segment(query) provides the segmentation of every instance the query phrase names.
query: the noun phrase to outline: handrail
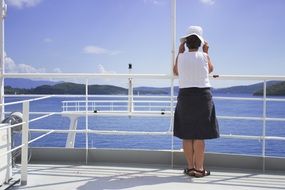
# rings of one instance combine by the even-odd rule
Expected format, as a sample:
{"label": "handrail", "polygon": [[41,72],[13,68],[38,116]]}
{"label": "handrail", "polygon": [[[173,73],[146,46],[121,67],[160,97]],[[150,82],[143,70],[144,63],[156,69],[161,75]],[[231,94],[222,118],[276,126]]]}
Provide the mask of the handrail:
{"label": "handrail", "polygon": [[[52,133],[82,133],[88,135],[89,133],[107,135],[172,135],[173,132],[171,127],[166,131],[159,132],[157,131],[126,131],[104,130],[94,130],[88,128],[88,121],[87,117],[92,116],[108,116],[151,117],[173,117],[173,111],[168,111],[169,107],[172,110],[177,97],[173,94],[173,80],[176,78],[171,75],[161,74],[117,74],[69,73],[39,73],[16,73],[7,73],[2,76],[8,78],[73,78],[75,77],[85,79],[87,82],[89,78],[117,78],[121,79],[125,78],[160,79],[166,79],[171,80],[172,91],[171,95],[163,96],[139,96],[131,94],[127,95],[89,95],[87,89],[88,82],[85,83],[86,90],[86,94],[76,95],[56,94],[58,95],[5,95],[5,97],[38,97],[38,98],[1,104],[0,106],[5,106],[23,103],[25,112],[26,119],[21,123],[23,126],[23,135],[24,133],[22,144],[17,149],[22,148],[23,154],[22,160],[24,160],[22,176],[23,181],[26,182],[26,176],[27,164],[25,160],[27,159],[27,144],[35,141],[43,137]],[[277,136],[266,136],[265,132],[266,122],[269,121],[285,121],[285,118],[273,118],[266,115],[266,102],[272,101],[277,102],[285,102],[284,98],[271,98],[266,97],[266,87],[264,93],[263,97],[222,97],[218,96],[212,97],[217,100],[252,101],[263,101],[263,116],[257,117],[225,116],[216,116],[220,119],[243,120],[250,120],[263,121],[263,131],[262,135],[248,136],[250,135],[243,135],[221,134],[222,138],[255,140],[262,140],[263,145],[262,146],[263,168],[265,168],[265,140],[272,140],[285,141],[285,137]],[[28,123],[54,115],[62,115],[71,117],[78,116],[85,116],[87,122],[85,130],[73,130],[45,129],[27,129]],[[27,120],[29,114],[40,114],[37,112],[30,112],[29,107],[29,103],[33,101],[45,99],[53,97],[85,97],[85,100],[72,101],[62,101],[63,107],[70,103],[77,103],[79,104],[71,107],[85,107],[85,110],[54,112],[39,112],[45,115],[29,120]],[[88,111],[89,106],[94,107],[93,103],[129,103],[128,98],[134,99],[131,102],[132,106],[137,105],[133,108],[139,107],[141,103],[149,103],[157,106],[157,103],[167,103],[167,110],[159,111],[139,111],[135,110],[115,111],[98,111],[95,113],[92,111]],[[262,80],[265,86],[268,80],[285,80],[285,76],[233,75],[213,75],[210,77],[219,80]],[[46,133],[27,143],[27,131],[33,132]],[[89,97],[120,98],[124,98],[124,100],[88,100]],[[17,125],[1,128],[4,129],[20,125],[21,124],[15,124]],[[168,106],[171,101],[171,107]],[[94,106],[103,106],[98,104]],[[15,151],[15,148],[9,151]],[[144,99],[148,97],[148,101]],[[86,150],[88,152],[88,144]],[[78,103],[85,103],[85,105]]]}
{"label": "handrail", "polygon": [[[1,76],[0,77],[11,78],[35,78],[39,79],[46,78],[55,78],[53,79],[59,78],[57,79],[64,78],[74,78],[74,77],[83,79],[92,78],[101,78],[126,79],[130,78],[145,79],[169,79],[169,80],[178,78],[176,77],[178,76],[174,76],[171,74],[124,74],[104,73],[5,73]],[[214,75],[210,75],[211,80],[212,79],[225,80],[243,80],[262,81],[267,80],[265,81],[274,80],[280,80],[285,81],[285,76],[262,75]]]}
{"label": "handrail", "polygon": [[[76,130],[71,130],[61,129],[63,130],[56,129],[52,129],[53,132],[56,133],[67,133],[71,132],[82,133],[84,134],[85,133],[109,135],[155,135],[153,136],[160,135],[172,135],[172,132],[170,131],[151,131],[153,132],[147,131],[129,131],[109,130],[95,130],[91,129],[85,130],[86,129]],[[259,135],[238,135],[226,134],[222,134],[221,137],[226,138],[237,139],[256,140],[260,140],[267,139],[285,141],[285,137],[272,136],[268,136],[264,137],[261,135],[257,136]],[[39,133],[48,132],[52,130],[50,129],[31,129],[28,131],[33,132],[37,132]]]}
{"label": "handrail", "polygon": [[45,96],[38,98],[31,99],[27,100],[18,101],[12,102],[1,104],[0,105],[0,106],[4,106],[11,105],[20,104],[25,102],[29,102],[36,101],[49,98],[54,96],[52,95],[45,95]]}

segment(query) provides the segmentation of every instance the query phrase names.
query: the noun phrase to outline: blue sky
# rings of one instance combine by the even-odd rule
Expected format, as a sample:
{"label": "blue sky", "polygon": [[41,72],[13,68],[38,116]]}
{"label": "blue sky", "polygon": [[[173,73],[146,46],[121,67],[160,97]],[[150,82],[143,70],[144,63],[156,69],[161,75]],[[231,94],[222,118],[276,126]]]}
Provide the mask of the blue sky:
{"label": "blue sky", "polygon": [[[127,67],[128,63],[133,63],[133,73],[169,73],[171,62],[171,22],[170,18],[171,0],[19,0],[6,0],[8,7],[8,13],[5,24],[6,72],[97,72],[128,73]],[[285,0],[177,0],[177,48],[179,36],[183,35],[189,25],[199,25],[203,27],[205,39],[210,43],[210,55],[215,66],[214,74],[263,75],[285,75],[285,51],[285,27],[284,23],[285,15]]]}

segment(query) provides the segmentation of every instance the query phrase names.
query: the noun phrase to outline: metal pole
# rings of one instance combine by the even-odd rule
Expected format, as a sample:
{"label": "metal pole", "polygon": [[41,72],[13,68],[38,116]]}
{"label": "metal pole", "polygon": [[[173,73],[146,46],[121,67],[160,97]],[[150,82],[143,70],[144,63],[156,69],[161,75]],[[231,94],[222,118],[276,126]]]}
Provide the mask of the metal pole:
{"label": "metal pole", "polygon": [[[128,81],[128,112],[131,113],[133,112],[133,87],[132,78],[129,78]],[[131,62],[128,66],[129,72],[130,75],[132,70],[132,65]]]}
{"label": "metal pole", "polygon": [[[171,63],[170,72],[172,76],[171,81],[171,113],[170,126],[171,132],[173,133],[173,126],[174,122],[173,115],[174,117],[174,112],[173,108],[174,104],[173,100],[174,96],[174,79],[173,68],[175,61],[176,47],[175,49],[176,39],[176,0],[172,0],[171,5],[172,9],[171,10],[171,20],[172,42],[172,47],[171,54],[172,52]],[[171,146],[171,167],[174,167],[174,139],[173,134],[172,135]]]}
{"label": "metal pole", "polygon": [[[4,88],[5,84],[4,84],[5,64],[5,45],[4,26],[4,22],[7,10],[7,6],[4,0],[0,0],[0,8],[1,13],[0,17],[1,21],[0,26],[0,70],[0,104],[4,105],[5,102],[4,97]],[[10,153],[8,154],[7,155],[7,165],[8,165],[6,173],[6,177],[5,181],[8,183],[12,175],[11,164],[11,153]],[[11,147],[11,129],[7,129],[7,151],[10,151]],[[0,106],[0,121],[4,121],[3,120],[5,117],[5,106]]]}
{"label": "metal pole", "polygon": [[88,79],[86,79],[86,83],[85,85],[86,89],[85,92],[86,92],[85,96],[86,94],[85,99],[85,121],[86,125],[85,123],[86,136],[85,134],[86,138],[86,159],[85,161],[87,165],[88,162],[88,151],[89,147],[88,142],[89,142],[88,137],[89,132],[88,134],[89,127],[88,124],[88,81],[89,83]]}
{"label": "metal pole", "polygon": [[22,147],[21,154],[21,185],[26,185],[27,183],[27,175],[28,157],[28,140],[29,120],[29,102],[27,101],[23,103],[23,120],[24,124],[22,126],[22,143],[24,146]]}
{"label": "metal pole", "polygon": [[[4,63],[5,65],[5,61],[4,36],[4,20],[6,13],[6,9],[7,7],[4,0],[0,0],[1,13],[0,20],[1,20],[0,27],[0,76],[1,74],[0,81],[0,104],[4,104],[4,78],[5,68]],[[1,122],[4,118],[4,106],[1,106],[0,109],[0,116]]]}
{"label": "metal pole", "polygon": [[262,143],[262,169],[264,173],[265,169],[265,165],[266,153],[266,142],[265,138],[266,134],[266,113],[267,109],[266,100],[266,80],[264,80],[263,91],[263,125],[262,138],[263,136]]}

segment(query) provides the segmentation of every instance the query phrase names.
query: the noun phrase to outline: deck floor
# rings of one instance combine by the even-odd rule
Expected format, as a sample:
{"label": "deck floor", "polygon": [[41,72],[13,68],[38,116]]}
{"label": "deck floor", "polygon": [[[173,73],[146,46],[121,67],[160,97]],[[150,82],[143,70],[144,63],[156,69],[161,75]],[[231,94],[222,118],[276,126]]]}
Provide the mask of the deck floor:
{"label": "deck floor", "polygon": [[245,190],[260,189],[264,190],[285,189],[285,172],[273,173],[263,173],[260,171],[229,169],[211,169],[212,175],[202,178],[195,178],[183,175],[181,168],[175,168],[173,169],[165,166],[153,165],[111,164],[107,163],[103,164],[89,165],[76,165],[42,164],[30,164],[28,170],[28,184],[25,186],[16,185],[11,189],[24,190],[97,190],[120,190],[124,189],[133,190],[176,190],[196,189],[203,190],[211,190],[215,189],[220,190],[226,189],[227,190]]}

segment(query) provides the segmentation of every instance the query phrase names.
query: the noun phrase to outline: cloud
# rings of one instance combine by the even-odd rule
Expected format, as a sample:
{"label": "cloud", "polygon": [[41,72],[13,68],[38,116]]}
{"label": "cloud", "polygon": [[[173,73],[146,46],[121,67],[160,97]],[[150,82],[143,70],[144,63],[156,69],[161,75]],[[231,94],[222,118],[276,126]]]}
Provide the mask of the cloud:
{"label": "cloud", "polygon": [[147,4],[161,5],[165,3],[161,0],[144,0],[144,3]]}
{"label": "cloud", "polygon": [[44,38],[43,41],[45,43],[52,43],[53,41],[53,39],[49,38]]}
{"label": "cloud", "polygon": [[36,68],[26,64],[16,64],[13,60],[13,59],[9,57],[5,57],[5,72],[8,73],[41,73],[46,72],[46,69],[44,68]]}
{"label": "cloud", "polygon": [[7,4],[11,6],[17,7],[18,8],[33,7],[37,5],[43,1],[41,0],[7,0]]}
{"label": "cloud", "polygon": [[62,70],[59,68],[55,68],[54,67],[53,72],[58,73],[62,73]]}
{"label": "cloud", "polygon": [[202,2],[204,4],[208,5],[212,5],[216,2],[213,0],[200,0],[200,2]]}
{"label": "cloud", "polygon": [[96,72],[104,74],[114,74],[117,72],[111,71],[107,71],[102,64],[98,64],[96,67]]}
{"label": "cloud", "polygon": [[116,55],[121,53],[121,51],[115,50],[110,50],[100,47],[92,45],[87,45],[89,46],[85,46],[83,50],[85,52],[83,53],[90,54],[103,54],[112,55]]}
{"label": "cloud", "polygon": [[[48,71],[44,68],[36,68],[30,65],[24,64],[16,64],[12,58],[7,56],[5,56],[5,72],[8,73],[44,73]],[[62,72],[60,68],[55,68],[51,71],[53,72],[60,73],[62,73]]]}

